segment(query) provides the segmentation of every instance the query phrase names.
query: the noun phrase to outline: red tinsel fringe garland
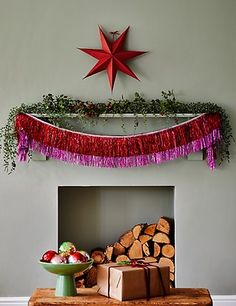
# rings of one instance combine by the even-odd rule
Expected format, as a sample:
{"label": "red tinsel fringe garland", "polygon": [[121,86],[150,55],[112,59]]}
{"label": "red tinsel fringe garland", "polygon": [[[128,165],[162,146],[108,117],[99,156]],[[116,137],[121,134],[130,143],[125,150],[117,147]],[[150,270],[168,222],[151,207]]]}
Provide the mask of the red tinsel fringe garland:
{"label": "red tinsel fringe garland", "polygon": [[204,114],[176,126],[164,130],[141,134],[125,136],[100,136],[76,132],[56,127],[30,115],[26,114],[19,114],[16,118],[16,131],[24,131],[29,139],[31,139],[48,146],[75,153],[87,155],[113,157],[122,157],[142,155],[161,152],[185,145],[191,142],[202,138],[210,133],[214,130],[220,128],[221,122],[219,114],[215,113],[211,114]]}
{"label": "red tinsel fringe garland", "polygon": [[209,114],[204,114],[176,126],[166,129],[142,134],[123,136],[110,136],[94,135],[72,131],[56,127],[28,114],[18,114],[16,118],[16,130],[18,133],[22,131],[26,134],[29,139],[34,140],[47,146],[74,153],[86,155],[110,157],[122,157],[144,155],[161,152],[179,147],[200,139],[209,134],[214,130],[220,128],[221,124],[221,119],[219,113],[213,113]]}

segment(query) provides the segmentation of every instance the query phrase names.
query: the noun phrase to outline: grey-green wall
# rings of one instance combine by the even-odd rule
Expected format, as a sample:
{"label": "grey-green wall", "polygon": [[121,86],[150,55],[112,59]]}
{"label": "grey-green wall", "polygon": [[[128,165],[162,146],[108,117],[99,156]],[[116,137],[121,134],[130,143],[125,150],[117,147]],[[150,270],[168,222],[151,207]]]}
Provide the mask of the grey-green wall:
{"label": "grey-green wall", "polygon": [[[23,102],[30,103],[39,101],[44,93],[65,94],[86,99],[103,100],[112,97],[116,98],[122,95],[129,97],[136,91],[143,93],[147,98],[158,97],[161,90],[174,89],[178,98],[187,101],[200,100],[217,102],[230,112],[234,133],[236,129],[236,85],[236,0],[230,0],[85,0],[0,0],[0,101],[1,105],[0,122],[4,123],[10,108]],[[9,176],[0,169],[0,197],[1,201],[0,228],[0,296],[14,296],[29,295],[37,287],[53,286],[55,282],[54,277],[49,275],[38,266],[37,261],[43,250],[57,248],[57,186],[96,185],[118,185],[175,186],[176,245],[177,285],[183,287],[208,287],[213,294],[236,294],[235,235],[236,205],[236,192],[235,183],[236,175],[235,144],[231,148],[233,156],[230,164],[225,164],[212,173],[203,162],[191,162],[180,160],[157,166],[133,169],[102,169],[77,167],[54,161],[32,163],[18,166],[17,172]],[[85,80],[81,79],[93,65],[94,60],[76,50],[77,47],[99,48],[98,23],[108,30],[122,30],[130,24],[128,47],[135,50],[147,50],[151,52],[133,62],[131,66],[141,78],[140,82],[118,74],[113,97],[110,93],[105,72]]]}

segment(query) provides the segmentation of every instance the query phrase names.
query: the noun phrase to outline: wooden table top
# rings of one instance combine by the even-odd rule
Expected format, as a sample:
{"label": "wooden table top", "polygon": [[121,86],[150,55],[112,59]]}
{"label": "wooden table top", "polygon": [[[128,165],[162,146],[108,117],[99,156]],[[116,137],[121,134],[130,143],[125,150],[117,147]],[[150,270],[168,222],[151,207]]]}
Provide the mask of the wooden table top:
{"label": "wooden table top", "polygon": [[42,289],[37,289],[32,295],[29,301],[28,306],[63,306],[61,305],[69,306],[107,306],[108,304],[116,306],[122,305],[129,306],[147,305],[152,306],[208,306],[212,306],[212,302],[208,289],[179,288],[171,289],[170,295],[163,297],[158,297],[152,298],[148,301],[145,299],[139,299],[121,302],[117,300],[110,298],[105,297],[98,294],[95,289],[85,288],[87,289],[78,289],[78,296],[74,297],[54,297],[55,291],[56,290],[48,288]]}

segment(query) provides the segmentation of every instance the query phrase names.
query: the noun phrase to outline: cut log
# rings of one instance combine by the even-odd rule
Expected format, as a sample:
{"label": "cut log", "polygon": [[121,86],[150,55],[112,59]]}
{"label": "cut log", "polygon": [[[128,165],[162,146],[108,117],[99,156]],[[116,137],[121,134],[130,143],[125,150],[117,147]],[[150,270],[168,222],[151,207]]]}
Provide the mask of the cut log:
{"label": "cut log", "polygon": [[175,249],[173,245],[169,244],[165,245],[162,248],[161,252],[163,256],[169,258],[173,258],[175,254]]}
{"label": "cut log", "polygon": [[126,261],[130,261],[129,257],[125,255],[120,255],[118,256],[117,256],[116,260],[117,264],[119,262]]}
{"label": "cut log", "polygon": [[158,257],[160,254],[161,249],[158,243],[156,242],[154,242],[154,248],[153,255],[154,257]]}
{"label": "cut log", "polygon": [[118,242],[116,242],[115,244],[114,242],[113,248],[114,256],[116,256],[120,255],[125,254],[125,247]]}
{"label": "cut log", "polygon": [[154,236],[156,230],[157,224],[155,223],[156,224],[151,224],[147,226],[144,230],[144,234],[151,235],[149,236]]}
{"label": "cut log", "polygon": [[143,260],[144,263],[152,263],[157,262],[157,259],[151,256],[147,256],[149,257],[145,257]]}
{"label": "cut log", "polygon": [[100,248],[95,248],[97,249],[93,249],[91,252],[91,257],[94,261],[94,264],[101,264],[105,262],[105,257],[106,259],[104,252],[104,250]]}
{"label": "cut log", "polygon": [[175,269],[174,263],[171,259],[163,257],[161,257],[159,261],[160,264],[165,266],[169,266],[170,270],[170,272],[174,273]]}
{"label": "cut log", "polygon": [[105,250],[105,253],[104,253],[108,261],[111,261],[112,259],[114,247],[112,246],[107,246]]}
{"label": "cut log", "polygon": [[174,282],[173,281],[175,280],[175,276],[173,272],[172,274],[170,271],[170,281]]}
{"label": "cut log", "polygon": [[143,251],[143,252],[145,255],[146,256],[150,256],[150,251],[148,242],[147,242],[142,245]]}
{"label": "cut log", "polygon": [[120,244],[126,248],[129,248],[133,243],[135,239],[132,231],[127,231],[129,232],[124,233],[120,238],[119,240]]}
{"label": "cut log", "polygon": [[167,235],[167,234],[160,232],[156,234],[155,234],[152,240],[155,242],[162,244],[170,244],[170,239]]}
{"label": "cut log", "polygon": [[139,236],[142,230],[147,224],[138,224],[134,226],[132,230],[134,238],[137,239],[138,239]]}
{"label": "cut log", "polygon": [[139,236],[139,240],[141,243],[142,244],[143,244],[152,239],[152,236],[144,234]]}
{"label": "cut log", "polygon": [[136,259],[143,258],[142,244],[141,243],[139,240],[135,240],[129,249],[127,254],[130,259]]}
{"label": "cut log", "polygon": [[97,268],[93,266],[86,272],[84,280],[84,283],[85,287],[90,288],[96,285],[97,283]]}
{"label": "cut log", "polygon": [[161,217],[158,222],[157,225],[157,230],[166,234],[169,235],[171,227],[170,224],[171,223],[170,219],[169,219],[165,217]]}

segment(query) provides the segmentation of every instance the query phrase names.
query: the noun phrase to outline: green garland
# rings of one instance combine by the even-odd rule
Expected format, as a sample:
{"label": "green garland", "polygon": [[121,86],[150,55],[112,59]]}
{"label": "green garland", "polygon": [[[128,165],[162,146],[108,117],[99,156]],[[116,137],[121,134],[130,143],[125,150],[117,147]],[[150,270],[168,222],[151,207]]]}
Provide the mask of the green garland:
{"label": "green garland", "polygon": [[[136,92],[132,101],[123,98],[119,100],[110,100],[106,103],[94,103],[89,101],[85,102],[67,97],[63,95],[57,96],[50,94],[43,96],[42,102],[29,105],[23,104],[13,108],[10,111],[6,125],[0,129],[0,150],[3,154],[4,169],[7,173],[11,173],[16,167],[16,155],[17,143],[16,134],[14,126],[15,118],[18,113],[26,113],[43,114],[47,115],[47,121],[61,127],[65,126],[65,116],[72,113],[77,115],[77,118],[83,122],[90,118],[96,118],[102,114],[124,114],[128,113],[137,114],[141,114],[145,117],[146,114],[161,114],[166,116],[184,113],[191,113],[195,114],[217,112],[221,114],[222,122],[222,141],[218,148],[219,161],[230,160],[230,155],[229,148],[233,138],[232,131],[228,115],[223,108],[213,103],[204,103],[200,102],[194,103],[185,103],[176,101],[173,91],[162,92],[163,100],[155,99],[147,101]],[[139,120],[136,116],[135,121],[136,126]]]}

